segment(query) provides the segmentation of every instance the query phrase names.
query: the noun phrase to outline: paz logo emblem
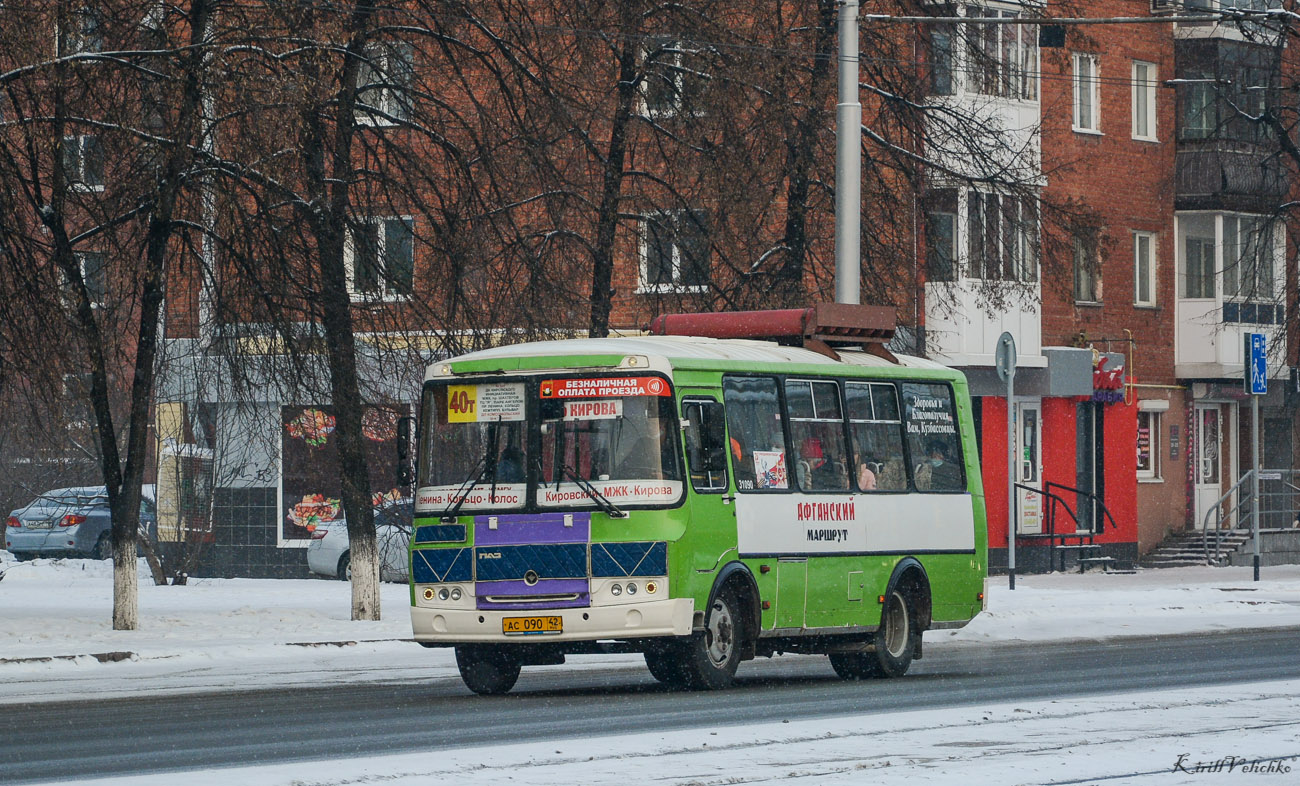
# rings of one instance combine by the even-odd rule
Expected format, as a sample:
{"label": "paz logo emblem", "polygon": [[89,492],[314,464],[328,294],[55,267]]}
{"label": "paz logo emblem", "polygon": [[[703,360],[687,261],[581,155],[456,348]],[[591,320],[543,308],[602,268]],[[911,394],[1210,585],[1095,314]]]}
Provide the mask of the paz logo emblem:
{"label": "paz logo emblem", "polygon": [[524,575],[523,580],[527,586],[535,586],[539,580],[539,576],[535,571],[530,569]]}

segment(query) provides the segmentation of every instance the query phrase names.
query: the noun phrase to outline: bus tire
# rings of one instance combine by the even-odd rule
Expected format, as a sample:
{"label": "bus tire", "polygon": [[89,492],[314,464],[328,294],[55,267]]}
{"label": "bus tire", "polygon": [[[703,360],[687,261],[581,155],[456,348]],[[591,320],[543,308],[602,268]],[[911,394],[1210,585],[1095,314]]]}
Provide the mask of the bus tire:
{"label": "bus tire", "polygon": [[677,688],[690,687],[690,682],[683,666],[686,655],[685,647],[675,646],[675,643],[659,645],[644,652],[645,662],[652,676],[659,682],[667,686]]}
{"label": "bus tire", "polygon": [[687,644],[681,662],[687,686],[699,690],[720,690],[730,686],[742,656],[747,636],[747,611],[734,584],[727,584],[718,591],[706,613],[704,630],[693,635]]}
{"label": "bus tire", "polygon": [[497,648],[487,647],[464,646],[455,648],[457,666],[463,681],[470,690],[481,695],[500,695],[509,692],[514,686],[520,674],[521,668],[520,661]]}
{"label": "bus tire", "polygon": [[833,669],[842,679],[851,680],[875,678],[894,678],[904,676],[910,666],[921,636],[910,594],[900,588],[895,588],[891,592],[883,609],[881,623],[874,636],[874,652],[864,653],[831,653],[829,657]]}

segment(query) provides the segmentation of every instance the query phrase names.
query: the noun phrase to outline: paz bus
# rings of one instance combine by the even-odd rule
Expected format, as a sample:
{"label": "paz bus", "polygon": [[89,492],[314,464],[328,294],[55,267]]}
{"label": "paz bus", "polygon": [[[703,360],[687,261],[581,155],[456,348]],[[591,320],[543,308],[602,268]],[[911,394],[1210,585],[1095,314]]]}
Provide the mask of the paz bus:
{"label": "paz bus", "polygon": [[844,679],[902,676],[921,654],[924,631],[963,626],[983,609],[987,558],[985,511],[968,388],[963,374],[931,361],[889,353],[893,311],[876,307],[822,304],[803,310],[659,316],[645,336],[546,341],[493,348],[434,363],[426,372],[419,413],[414,526],[410,549],[413,637],[426,647],[452,646],[466,687],[482,695],[508,692],[525,665],[562,663],[569,653],[640,652],[656,680],[697,690],[725,688],[742,660],[785,653],[827,655],[834,672]]}

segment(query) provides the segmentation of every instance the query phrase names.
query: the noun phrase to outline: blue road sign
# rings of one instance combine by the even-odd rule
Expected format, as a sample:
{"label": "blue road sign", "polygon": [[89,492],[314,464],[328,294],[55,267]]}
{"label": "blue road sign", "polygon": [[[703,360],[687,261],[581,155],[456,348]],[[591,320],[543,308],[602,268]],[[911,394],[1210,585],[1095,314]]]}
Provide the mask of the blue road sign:
{"label": "blue road sign", "polygon": [[1247,338],[1248,355],[1247,376],[1247,382],[1248,392],[1252,395],[1265,395],[1267,391],[1267,357],[1266,336],[1261,333],[1248,333]]}

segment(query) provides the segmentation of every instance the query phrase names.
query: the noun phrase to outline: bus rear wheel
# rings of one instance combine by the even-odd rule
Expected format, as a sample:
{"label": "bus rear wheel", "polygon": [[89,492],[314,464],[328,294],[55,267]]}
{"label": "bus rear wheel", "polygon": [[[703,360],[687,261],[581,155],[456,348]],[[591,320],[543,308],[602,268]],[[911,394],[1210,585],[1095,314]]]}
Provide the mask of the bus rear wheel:
{"label": "bus rear wheel", "polygon": [[459,672],[465,685],[472,691],[481,695],[500,695],[509,692],[514,686],[520,674],[521,665],[518,660],[498,648],[467,646],[456,648],[456,659]]}
{"label": "bus rear wheel", "polygon": [[829,657],[833,669],[842,679],[853,680],[885,677],[890,678],[903,676],[909,668],[921,634],[916,624],[911,602],[907,594],[895,588],[890,594],[883,610],[881,624],[874,636],[874,652],[831,653]]}

